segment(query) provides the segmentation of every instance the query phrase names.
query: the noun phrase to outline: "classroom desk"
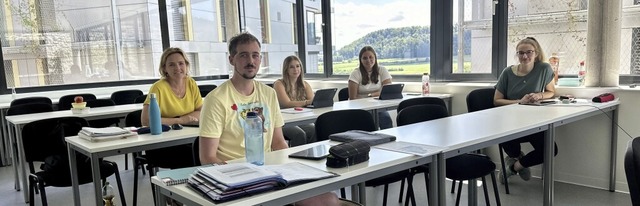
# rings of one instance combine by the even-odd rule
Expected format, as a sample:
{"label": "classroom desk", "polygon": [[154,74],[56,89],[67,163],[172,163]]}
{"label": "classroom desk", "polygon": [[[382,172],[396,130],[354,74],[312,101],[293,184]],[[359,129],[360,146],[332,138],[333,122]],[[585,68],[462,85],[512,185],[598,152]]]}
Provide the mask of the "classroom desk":
{"label": "classroom desk", "polygon": [[[610,188],[612,192],[615,181],[615,167],[617,136],[617,112],[619,101],[604,103],[596,103],[588,105],[558,105],[540,106],[510,105],[424,122],[387,129],[379,132],[396,136],[399,141],[411,142],[436,146],[444,149],[442,154],[437,155],[438,185],[439,205],[445,205],[445,184],[445,163],[444,159],[466,153],[539,132],[545,131],[545,141],[544,186],[544,205],[553,205],[553,144],[555,137],[555,128],[562,125],[606,112],[611,112],[612,129],[611,140]],[[469,205],[477,205],[477,195],[476,181],[469,181]]]}
{"label": "classroom desk", "polygon": [[[294,126],[314,123],[316,118],[322,114],[331,111],[336,110],[359,109],[366,110],[371,112],[377,125],[378,118],[376,113],[380,110],[392,110],[397,108],[398,104],[404,100],[423,96],[404,94],[402,99],[386,100],[379,100],[372,98],[364,98],[353,100],[335,102],[332,107],[319,108],[311,109],[311,112],[304,112],[291,114],[287,113],[283,113],[283,119],[294,120],[284,124],[287,126]],[[443,99],[448,105],[447,107],[451,115],[452,94],[430,94],[429,96]]]}
{"label": "classroom desk", "polygon": [[[435,154],[440,152],[441,148],[434,148],[427,156],[423,157],[379,149],[372,147],[369,161],[358,164],[345,168],[329,168],[325,166],[326,160],[306,160],[291,158],[288,157],[289,154],[320,144],[326,144],[333,145],[338,143],[327,141],[314,143],[272,152],[266,154],[266,160],[265,164],[283,164],[288,162],[297,161],[327,171],[333,172],[339,174],[340,176],[287,187],[282,189],[258,194],[235,200],[221,203],[216,205],[236,205],[240,206],[249,205],[284,205],[307,198],[348,186],[360,183],[373,178],[382,176],[420,165],[428,163],[435,159]],[[158,193],[156,203],[160,205],[165,204],[164,195],[187,205],[214,205],[214,203],[206,197],[191,189],[185,184],[170,186],[166,186],[157,176],[151,177],[153,186]],[[239,163],[245,160],[238,159]],[[361,188],[360,193],[365,192]]]}
{"label": "classroom desk", "polygon": [[[102,107],[91,108],[89,112],[85,114],[73,114],[70,110],[64,111],[58,111],[20,115],[6,116],[6,120],[9,126],[9,141],[12,146],[14,140],[17,142],[18,152],[17,150],[18,157],[13,157],[12,160],[14,165],[14,169],[16,181],[16,189],[20,190],[19,182],[22,181],[22,185],[24,189],[23,192],[26,203],[28,200],[28,183],[26,180],[26,165],[22,139],[22,127],[28,123],[43,119],[63,117],[79,117],[89,120],[113,118],[124,118],[128,113],[142,109],[142,104],[127,104],[125,105],[121,105]],[[14,138],[11,134],[16,134],[16,137]],[[19,174],[18,165],[20,165],[20,172]],[[18,178],[21,173],[22,178]]]}

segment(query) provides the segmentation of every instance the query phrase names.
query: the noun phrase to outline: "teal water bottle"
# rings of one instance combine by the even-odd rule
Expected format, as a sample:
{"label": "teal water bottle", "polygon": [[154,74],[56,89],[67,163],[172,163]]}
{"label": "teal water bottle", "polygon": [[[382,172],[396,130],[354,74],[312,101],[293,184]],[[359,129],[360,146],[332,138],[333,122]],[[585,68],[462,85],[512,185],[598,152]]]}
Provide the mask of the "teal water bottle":
{"label": "teal water bottle", "polygon": [[160,109],[156,98],[156,94],[154,93],[150,93],[149,116],[149,125],[151,132],[152,135],[158,135],[162,133],[162,127],[161,122]]}
{"label": "teal water bottle", "polygon": [[263,165],[265,158],[264,154],[263,131],[263,126],[261,118],[259,118],[256,112],[248,112],[245,122],[246,122],[244,129],[245,153],[246,158],[247,162],[257,165]]}

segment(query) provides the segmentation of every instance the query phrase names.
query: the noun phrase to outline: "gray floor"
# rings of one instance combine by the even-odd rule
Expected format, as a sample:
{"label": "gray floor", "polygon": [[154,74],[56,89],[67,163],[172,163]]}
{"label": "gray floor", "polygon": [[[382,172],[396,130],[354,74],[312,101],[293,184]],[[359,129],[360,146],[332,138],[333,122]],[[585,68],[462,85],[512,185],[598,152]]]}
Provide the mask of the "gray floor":
{"label": "gray floor", "polygon": [[[631,205],[629,194],[608,192],[604,190],[562,183],[555,183],[555,205],[577,205],[584,206],[617,205],[624,206]],[[534,178],[527,183],[513,176],[510,183],[511,194],[505,195],[503,186],[499,187],[502,205],[530,205],[535,206],[542,205],[542,180]],[[23,200],[22,193],[13,190],[13,166],[0,167],[0,205],[26,205]],[[72,199],[71,188],[58,188],[48,187],[46,189],[49,205],[72,205]],[[117,156],[109,159],[117,162],[120,168],[128,205],[132,202],[133,173],[132,169],[124,170],[124,156]],[[148,175],[138,178],[139,192],[138,204],[144,206],[153,204]],[[418,205],[427,205],[426,194],[424,187],[424,178],[421,174],[414,179],[414,186],[416,190]],[[367,188],[367,205],[382,205],[383,187]],[[82,205],[91,205],[93,201],[93,188],[91,184],[85,184],[80,187],[82,199]],[[389,205],[404,205],[397,202],[400,184],[396,183],[391,185],[389,189]],[[446,193],[447,205],[455,205],[455,194]],[[466,186],[463,186],[461,205],[466,205]],[[482,190],[479,189],[479,205],[485,205]],[[491,204],[495,204],[491,183],[489,183]],[[42,205],[38,196],[36,196],[36,205]],[[109,181],[115,185],[115,178],[111,177]],[[447,182],[447,192],[451,184]]]}

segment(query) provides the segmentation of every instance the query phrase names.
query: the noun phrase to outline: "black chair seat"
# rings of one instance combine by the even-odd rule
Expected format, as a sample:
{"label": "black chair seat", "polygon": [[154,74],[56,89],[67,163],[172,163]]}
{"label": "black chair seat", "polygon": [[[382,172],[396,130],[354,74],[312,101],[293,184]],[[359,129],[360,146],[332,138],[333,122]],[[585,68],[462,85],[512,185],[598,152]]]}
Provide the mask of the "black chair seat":
{"label": "black chair seat", "polygon": [[458,180],[463,180],[474,179],[488,174],[496,169],[496,165],[491,161],[488,158],[472,154],[463,154],[446,160],[446,176],[451,179]]}
{"label": "black chair seat", "polygon": [[[45,186],[63,187],[67,187],[71,186],[71,180],[70,171],[64,172],[58,172],[54,173],[45,171],[40,171],[35,173],[39,177],[44,180]],[[78,168],[78,176],[79,184],[84,184],[89,183],[93,181],[91,169],[89,164],[87,164],[86,167]],[[101,179],[105,179],[115,173],[116,169],[113,162],[103,160],[100,164],[100,169]]]}

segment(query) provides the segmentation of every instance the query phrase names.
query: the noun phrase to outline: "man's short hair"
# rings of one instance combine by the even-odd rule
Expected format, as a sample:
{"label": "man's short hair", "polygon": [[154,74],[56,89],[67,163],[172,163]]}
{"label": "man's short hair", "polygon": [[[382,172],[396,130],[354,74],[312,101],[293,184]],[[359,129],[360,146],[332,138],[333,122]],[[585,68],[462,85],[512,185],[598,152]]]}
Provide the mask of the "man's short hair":
{"label": "man's short hair", "polygon": [[236,55],[237,53],[237,46],[240,44],[244,44],[254,42],[256,42],[261,49],[261,45],[259,41],[256,37],[251,34],[247,32],[243,32],[231,38],[229,42],[228,49],[229,53],[232,57]]}

